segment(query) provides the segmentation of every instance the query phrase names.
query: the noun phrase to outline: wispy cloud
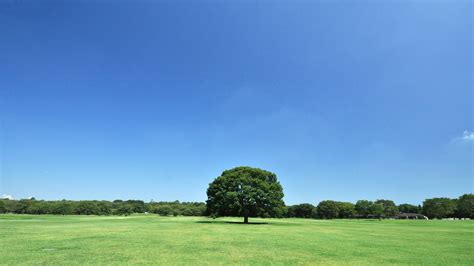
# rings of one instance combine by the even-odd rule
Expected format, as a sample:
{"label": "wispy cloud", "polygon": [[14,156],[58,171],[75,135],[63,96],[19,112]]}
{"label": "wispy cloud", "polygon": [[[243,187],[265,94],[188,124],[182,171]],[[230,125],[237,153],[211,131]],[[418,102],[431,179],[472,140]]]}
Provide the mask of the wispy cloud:
{"label": "wispy cloud", "polygon": [[3,194],[1,198],[3,199],[7,199],[11,200],[15,199],[10,195],[6,194]]}
{"label": "wispy cloud", "polygon": [[469,141],[474,141],[474,132],[470,131],[472,132],[470,132],[466,130],[466,131],[463,132],[462,140]]}
{"label": "wispy cloud", "polygon": [[471,131],[465,130],[461,136],[458,136],[452,139],[451,143],[456,144],[470,143],[474,143],[474,131]]}

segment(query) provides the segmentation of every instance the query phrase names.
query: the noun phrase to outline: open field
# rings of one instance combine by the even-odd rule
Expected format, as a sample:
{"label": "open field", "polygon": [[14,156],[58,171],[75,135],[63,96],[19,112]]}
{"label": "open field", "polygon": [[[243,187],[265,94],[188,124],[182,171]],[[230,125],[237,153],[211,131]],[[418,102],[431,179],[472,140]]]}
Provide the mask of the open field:
{"label": "open field", "polygon": [[251,219],[251,222],[268,223],[246,225],[234,223],[242,219],[222,218],[214,220],[203,217],[163,217],[152,215],[143,215],[126,217],[66,216],[0,215],[0,264],[120,264],[168,263],[177,264],[338,264],[436,264],[440,265],[455,264],[474,265],[474,221],[353,220],[265,219]]}

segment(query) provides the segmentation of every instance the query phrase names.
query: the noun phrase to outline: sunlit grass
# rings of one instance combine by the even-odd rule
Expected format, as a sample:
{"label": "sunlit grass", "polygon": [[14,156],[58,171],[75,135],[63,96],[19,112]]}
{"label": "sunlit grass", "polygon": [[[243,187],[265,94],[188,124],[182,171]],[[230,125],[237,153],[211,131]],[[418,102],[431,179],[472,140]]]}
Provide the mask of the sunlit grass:
{"label": "sunlit grass", "polygon": [[0,264],[136,264],[140,263],[157,264],[259,264],[418,264],[434,265],[461,264],[474,265],[474,221],[342,220],[268,219],[251,219],[255,224],[244,225],[239,223],[243,219],[231,218],[210,219],[202,217],[161,217],[153,215],[146,215],[125,217],[0,215]]}

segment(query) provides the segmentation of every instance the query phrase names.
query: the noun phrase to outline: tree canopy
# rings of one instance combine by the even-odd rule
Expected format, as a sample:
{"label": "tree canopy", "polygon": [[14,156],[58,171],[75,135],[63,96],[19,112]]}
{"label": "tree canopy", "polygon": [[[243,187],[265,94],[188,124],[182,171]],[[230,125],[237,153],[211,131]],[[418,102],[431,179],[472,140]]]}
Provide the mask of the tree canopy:
{"label": "tree canopy", "polygon": [[458,217],[473,218],[474,218],[474,194],[463,194],[457,201],[457,208],[456,213]]}
{"label": "tree canopy", "polygon": [[422,211],[422,210],[421,206],[411,205],[413,204],[408,204],[404,203],[406,204],[401,204],[398,206],[400,214],[401,213],[421,213]]}
{"label": "tree canopy", "polygon": [[337,202],[336,201],[328,200],[324,200],[319,203],[317,207],[317,213],[319,218],[327,219],[331,219],[336,218],[339,216],[339,206]]}
{"label": "tree canopy", "polygon": [[391,200],[380,199],[375,201],[375,204],[381,204],[383,207],[383,214],[385,217],[389,217],[396,216],[398,213],[399,215],[399,210],[395,203]]}
{"label": "tree canopy", "polygon": [[244,217],[244,223],[248,223],[248,217],[282,217],[284,214],[285,206],[283,200],[283,190],[274,173],[257,168],[245,167],[238,167],[228,170],[226,170],[210,184],[207,193],[208,198],[207,203],[207,211],[210,215],[217,216],[237,216]]}
{"label": "tree canopy", "polygon": [[293,205],[288,207],[287,210],[287,217],[307,218],[316,218],[316,208],[314,205],[307,203],[303,203],[301,204]]}
{"label": "tree canopy", "polygon": [[426,199],[423,203],[423,213],[430,218],[440,218],[449,217],[453,216],[456,210],[456,201],[452,199],[446,198],[434,198],[430,199]]}

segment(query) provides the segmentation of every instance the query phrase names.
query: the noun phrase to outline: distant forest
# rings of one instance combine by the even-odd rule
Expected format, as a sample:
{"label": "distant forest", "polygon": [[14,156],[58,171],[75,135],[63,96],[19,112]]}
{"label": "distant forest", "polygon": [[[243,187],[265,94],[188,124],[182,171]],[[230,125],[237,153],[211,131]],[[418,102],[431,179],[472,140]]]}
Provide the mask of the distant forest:
{"label": "distant forest", "polygon": [[[380,199],[375,201],[360,200],[355,203],[328,200],[322,201],[316,206],[308,203],[286,206],[286,210],[280,218],[288,217],[324,219],[345,218],[385,218],[396,217],[403,213],[420,213],[430,218],[474,218],[474,194],[465,194],[456,199],[446,198],[436,198],[426,199],[422,205],[401,204],[397,205],[391,200]],[[202,202],[181,202],[177,201],[169,202],[146,202],[139,200],[125,200],[103,201],[92,200],[76,201],[67,200],[53,201],[37,200],[32,198],[19,200],[5,199],[0,199],[0,213],[29,214],[74,215],[128,215],[136,213],[151,213],[163,216],[207,216],[206,204]]]}

